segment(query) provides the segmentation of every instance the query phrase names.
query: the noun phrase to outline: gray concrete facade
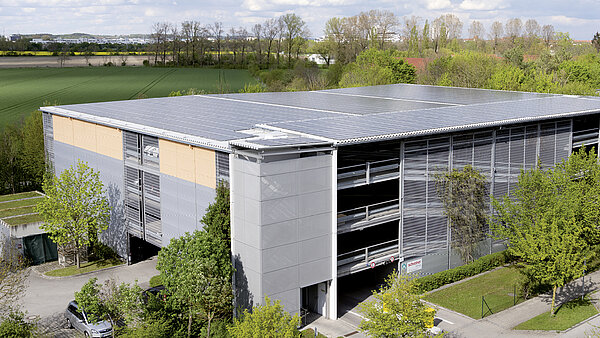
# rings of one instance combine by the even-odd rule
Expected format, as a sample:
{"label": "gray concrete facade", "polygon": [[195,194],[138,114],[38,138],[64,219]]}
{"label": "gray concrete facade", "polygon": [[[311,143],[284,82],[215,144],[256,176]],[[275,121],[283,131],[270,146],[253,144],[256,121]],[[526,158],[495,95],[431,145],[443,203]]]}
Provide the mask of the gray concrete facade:
{"label": "gray concrete facade", "polygon": [[161,205],[162,236],[162,246],[168,245],[171,239],[179,237],[187,232],[192,232],[203,227],[200,221],[204,215],[209,204],[213,202],[217,192],[214,189],[207,187],[162,173],[161,172],[160,177]]}
{"label": "gray concrete facade", "polygon": [[331,184],[332,156],[328,154],[301,158],[299,157],[268,162],[256,162],[239,157],[230,156],[231,179],[232,250],[236,267],[236,304],[243,307],[262,302],[264,297],[280,300],[286,311],[297,314],[300,310],[301,294],[300,288],[332,280],[331,261],[331,212],[332,208],[331,193]]}
{"label": "gray concrete facade", "polygon": [[56,175],[60,175],[60,173],[71,166],[76,164],[78,160],[86,162],[90,167],[99,172],[101,181],[103,182],[111,209],[108,229],[103,232],[100,237],[103,242],[111,247],[122,257],[127,257],[128,252],[127,243],[127,235],[125,223],[125,218],[123,202],[123,161],[54,140],[53,142],[54,156],[54,161],[53,165]]}

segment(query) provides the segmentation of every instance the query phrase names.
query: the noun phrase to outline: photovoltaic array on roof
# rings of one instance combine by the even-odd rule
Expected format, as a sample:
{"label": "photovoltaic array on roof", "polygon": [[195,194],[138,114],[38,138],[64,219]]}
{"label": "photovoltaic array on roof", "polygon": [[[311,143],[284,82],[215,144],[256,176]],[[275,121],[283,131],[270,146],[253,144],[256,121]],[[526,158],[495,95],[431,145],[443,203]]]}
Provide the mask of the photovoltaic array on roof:
{"label": "photovoltaic array on roof", "polygon": [[[406,137],[413,135],[505,124],[529,120],[552,118],[586,112],[600,112],[600,99],[596,98],[462,88],[403,84],[351,88],[306,92],[256,93],[188,96],[43,107],[44,111],[162,137],[173,137],[188,143],[227,149],[232,144],[261,148],[309,145],[328,141],[332,143],[365,142],[374,139]],[[254,128],[281,131],[286,137],[270,138],[251,135],[244,131]]]}

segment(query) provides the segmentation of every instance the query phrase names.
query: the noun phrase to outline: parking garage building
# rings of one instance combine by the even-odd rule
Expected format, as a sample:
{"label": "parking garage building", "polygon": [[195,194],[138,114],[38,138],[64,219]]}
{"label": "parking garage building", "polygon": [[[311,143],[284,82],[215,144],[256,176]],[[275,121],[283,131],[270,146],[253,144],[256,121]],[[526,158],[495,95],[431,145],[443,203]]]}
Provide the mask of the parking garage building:
{"label": "parking garage building", "polygon": [[[599,137],[600,98],[401,84],[395,85],[301,92],[205,95],[43,107],[46,153],[57,173],[81,159],[99,171],[112,205],[111,224],[102,239],[124,256],[135,256],[137,249],[145,245],[159,248],[168,244],[170,239],[202,227],[199,221],[214,197],[217,184],[225,180],[231,187],[232,251],[236,271],[234,281],[237,306],[259,304],[265,296],[280,300],[288,312],[296,313],[304,309],[337,319],[339,283],[349,277],[391,265],[406,273],[426,275],[461,265],[460,256],[451,249],[452,235],[435,187],[435,173],[471,165],[485,176],[490,196],[501,197],[514,191],[520,171],[540,164],[545,168],[553,167],[582,145],[597,146]],[[479,256],[505,249],[503,243],[488,239],[480,244]]]}

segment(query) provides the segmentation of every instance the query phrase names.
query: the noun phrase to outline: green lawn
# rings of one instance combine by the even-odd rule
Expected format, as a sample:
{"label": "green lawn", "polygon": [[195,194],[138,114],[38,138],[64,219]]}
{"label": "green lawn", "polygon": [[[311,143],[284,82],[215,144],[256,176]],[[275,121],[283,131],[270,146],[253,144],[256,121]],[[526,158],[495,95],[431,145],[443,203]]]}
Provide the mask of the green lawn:
{"label": "green lawn", "polygon": [[246,83],[255,83],[256,81],[247,70],[229,69],[195,68],[126,67],[75,67],[73,68],[26,68],[0,69],[0,127],[8,123],[16,121],[36,110],[46,102],[53,104],[69,104],[134,99],[140,97],[163,97],[174,91],[180,91],[194,88],[213,93],[221,91],[236,92],[243,88]]}
{"label": "green lawn", "polygon": [[36,213],[37,214],[26,215],[8,218],[3,219],[3,221],[12,226],[14,226],[26,224],[30,223],[39,222],[43,220],[42,216]]}
{"label": "green lawn", "polygon": [[30,213],[35,213],[35,209],[34,211],[35,206],[25,206],[23,207],[22,207],[7,209],[0,210],[0,218],[2,218],[12,216],[22,215]]}
{"label": "green lawn", "polygon": [[[482,304],[482,296],[484,296],[487,303],[494,313],[498,312],[513,306],[513,302],[514,286],[519,283],[522,277],[515,267],[508,267],[499,269],[464,282],[426,295],[424,299],[428,301],[441,306],[464,314],[472,318],[477,319],[481,318]],[[519,289],[517,286],[517,295],[518,297]],[[517,303],[519,302],[519,298],[517,297]]]}
{"label": "green lawn", "polygon": [[[315,336],[314,330],[312,328],[308,328],[306,329],[301,331],[301,337],[304,338],[314,338]],[[326,338],[326,336],[325,336],[320,333],[318,333],[317,338]]]}
{"label": "green lawn", "polygon": [[557,309],[554,317],[551,317],[549,311],[533,318],[518,325],[513,329],[520,330],[532,330],[563,331],[598,313],[598,312],[588,299],[581,300],[581,298],[576,299],[564,304]]}
{"label": "green lawn", "polygon": [[26,198],[39,196],[41,195],[37,192],[33,191],[34,192],[26,192],[0,196],[0,202],[4,202],[9,201]]}
{"label": "green lawn", "polygon": [[48,276],[54,276],[58,277],[75,275],[88,272],[95,271],[101,269],[119,265],[124,264],[121,260],[115,259],[105,259],[107,260],[102,260],[85,263],[81,263],[81,268],[78,269],[77,266],[71,266],[50,271],[45,274]]}
{"label": "green lawn", "polygon": [[38,198],[33,198],[21,200],[12,201],[8,202],[0,203],[0,210],[5,210],[9,209],[22,207],[27,206],[31,206],[35,205],[39,202],[41,198],[44,198],[41,196]]}

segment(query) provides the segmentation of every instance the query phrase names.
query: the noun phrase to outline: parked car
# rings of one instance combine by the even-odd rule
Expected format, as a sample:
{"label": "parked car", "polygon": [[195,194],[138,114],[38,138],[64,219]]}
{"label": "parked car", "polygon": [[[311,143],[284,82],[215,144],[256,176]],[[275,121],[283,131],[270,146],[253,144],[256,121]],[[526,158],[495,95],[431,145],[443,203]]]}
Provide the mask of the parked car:
{"label": "parked car", "polygon": [[148,299],[151,295],[155,297],[159,297],[159,295],[163,295],[161,297],[163,301],[166,301],[166,295],[161,292],[166,289],[165,288],[164,286],[160,285],[161,286],[152,287],[147,289],[143,291],[142,295],[142,299],[145,305],[146,303],[147,305]]}
{"label": "parked car", "polygon": [[89,321],[84,309],[80,309],[76,301],[72,300],[69,304],[66,310],[65,315],[67,322],[68,328],[74,328],[84,333],[85,337],[112,337],[112,325],[106,321],[99,321],[93,324]]}

